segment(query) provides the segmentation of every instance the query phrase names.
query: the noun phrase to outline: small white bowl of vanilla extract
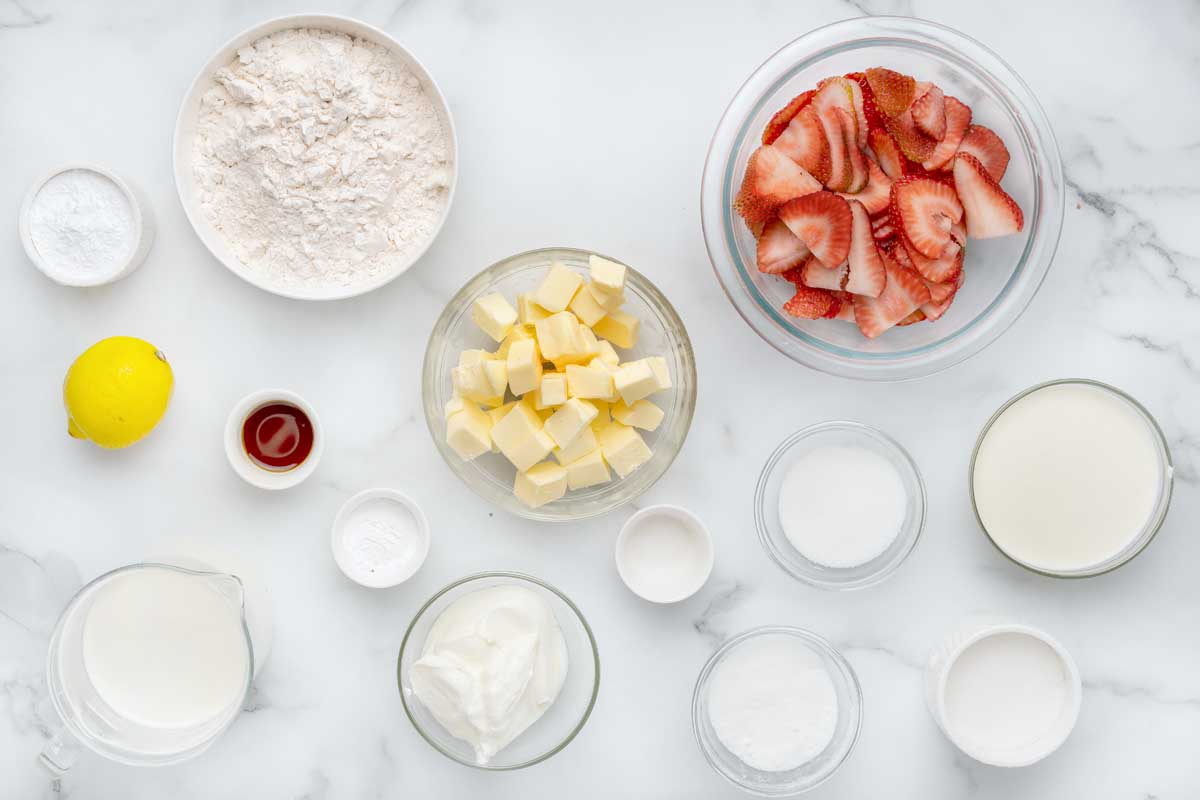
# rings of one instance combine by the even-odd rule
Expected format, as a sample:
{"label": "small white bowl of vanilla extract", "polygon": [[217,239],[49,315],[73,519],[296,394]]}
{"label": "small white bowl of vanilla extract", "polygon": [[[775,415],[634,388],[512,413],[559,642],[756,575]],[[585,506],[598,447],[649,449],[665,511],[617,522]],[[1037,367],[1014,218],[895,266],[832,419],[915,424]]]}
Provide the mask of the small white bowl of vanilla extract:
{"label": "small white bowl of vanilla extract", "polygon": [[247,483],[265,490],[282,490],[298,485],[315,471],[323,451],[324,435],[315,409],[295,392],[279,389],[265,389],[247,395],[234,406],[227,420],[224,437],[225,450],[231,467]]}

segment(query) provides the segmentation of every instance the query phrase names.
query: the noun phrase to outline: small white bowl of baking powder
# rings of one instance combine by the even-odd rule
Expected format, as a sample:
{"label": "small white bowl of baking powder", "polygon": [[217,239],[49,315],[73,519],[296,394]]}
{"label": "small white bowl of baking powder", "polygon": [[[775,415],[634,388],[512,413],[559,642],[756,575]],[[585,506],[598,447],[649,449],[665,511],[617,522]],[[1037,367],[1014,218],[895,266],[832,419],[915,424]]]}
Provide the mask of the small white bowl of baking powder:
{"label": "small white bowl of baking powder", "polygon": [[428,522],[420,506],[406,494],[391,488],[375,488],[363,491],[353,496],[342,506],[333,523],[331,545],[335,562],[348,578],[368,588],[391,588],[411,578],[423,564],[428,554],[431,539]]}
{"label": "small white bowl of baking powder", "polygon": [[695,514],[679,506],[662,504],[643,508],[630,517],[621,530],[615,545],[615,560],[619,575],[628,588],[640,597],[650,602],[666,604],[680,602],[692,596],[707,582],[714,565],[714,552],[711,534],[703,522]]}
{"label": "small white bowl of baking powder", "polygon": [[59,284],[77,287],[99,286],[123,278],[138,268],[148,253],[154,238],[154,227],[151,215],[144,208],[131,186],[112,172],[92,164],[72,163],[52,170],[33,184],[26,196],[20,212],[19,230],[22,243],[30,259],[40,271]]}

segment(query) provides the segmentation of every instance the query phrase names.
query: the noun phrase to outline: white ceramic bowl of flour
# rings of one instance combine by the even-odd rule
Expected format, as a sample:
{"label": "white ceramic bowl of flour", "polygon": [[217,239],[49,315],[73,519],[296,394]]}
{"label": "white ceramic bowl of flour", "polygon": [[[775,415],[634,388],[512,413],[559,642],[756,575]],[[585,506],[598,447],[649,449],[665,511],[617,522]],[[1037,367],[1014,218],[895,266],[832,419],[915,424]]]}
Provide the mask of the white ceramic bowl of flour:
{"label": "white ceramic bowl of flour", "polygon": [[[457,137],[449,106],[433,78],[416,57],[385,32],[357,20],[334,15],[308,14],[274,18],[244,31],[222,46],[200,70],[186,95],[177,120],[173,145],[173,160],[177,190],[186,214],[203,243],[226,268],[246,281],[273,294],[302,300],[334,300],[360,295],[383,286],[408,270],[427,250],[441,230],[452,204],[458,173]],[[262,264],[248,265],[204,209],[203,191],[195,173],[193,150],[205,94],[217,86],[213,74],[236,59],[239,51],[268,36],[293,29],[316,29],[356,37],[386,49],[417,81],[433,107],[445,138],[446,158],[444,173],[438,178],[444,199],[434,220],[403,243],[404,249],[381,270],[322,270],[319,274],[303,275],[274,271]],[[344,263],[353,266],[354,260],[384,244],[377,231],[356,238],[340,234],[327,240],[322,258],[344,258]],[[405,233],[403,220],[392,229],[390,234]],[[355,169],[352,163],[339,162],[336,170]],[[349,228],[359,220],[340,220]],[[344,253],[328,250],[337,246],[344,248]]]}

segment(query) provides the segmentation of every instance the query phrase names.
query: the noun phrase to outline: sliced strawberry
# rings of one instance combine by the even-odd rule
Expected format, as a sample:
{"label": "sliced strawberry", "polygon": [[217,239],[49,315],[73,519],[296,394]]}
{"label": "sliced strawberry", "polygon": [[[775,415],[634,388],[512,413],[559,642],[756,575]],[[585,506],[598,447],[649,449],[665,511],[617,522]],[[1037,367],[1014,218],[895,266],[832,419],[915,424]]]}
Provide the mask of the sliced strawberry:
{"label": "sliced strawberry", "polygon": [[[803,261],[801,264],[791,268],[779,274],[779,277],[795,285],[803,285]],[[809,260],[806,257],[805,261]]]}
{"label": "sliced strawberry", "polygon": [[915,267],[909,254],[909,247],[906,243],[903,235],[899,232],[896,237],[888,244],[891,246],[883,250],[904,268],[915,271]]}
{"label": "sliced strawberry", "polygon": [[848,117],[844,110],[834,107],[830,107],[819,113],[818,118],[821,123],[830,160],[830,174],[823,184],[828,188],[835,191],[847,191],[853,176],[849,154],[846,148],[847,134],[844,130],[844,121]]}
{"label": "sliced strawberry", "polygon": [[987,127],[972,124],[968,128],[958,148],[958,153],[968,153],[976,157],[995,181],[999,183],[1003,177],[1010,159],[1010,154],[1000,137]]}
{"label": "sliced strawberry", "polygon": [[923,278],[923,281],[930,292],[931,298],[931,303],[941,303],[956,292],[962,281],[962,274],[961,270],[953,279],[942,283],[933,282]]}
{"label": "sliced strawberry", "polygon": [[799,111],[807,105],[815,94],[813,90],[808,90],[795,97],[783,108],[778,111],[767,124],[762,135],[762,145],[770,145],[776,141]]}
{"label": "sliced strawberry", "polygon": [[850,94],[855,123],[855,145],[860,150],[867,147],[868,122],[865,111],[865,103],[862,88],[857,81],[850,79],[843,79]]}
{"label": "sliced strawberry", "polygon": [[830,307],[822,317],[826,319],[834,319],[839,318],[846,306],[850,306],[852,311],[852,301],[849,295],[841,291],[831,291],[832,299]]}
{"label": "sliced strawberry", "polygon": [[797,286],[795,296],[784,304],[783,309],[790,316],[806,319],[820,319],[830,312],[836,299],[832,293],[826,290],[812,288],[804,286]]}
{"label": "sliced strawberry", "polygon": [[963,273],[960,272],[955,281],[948,284],[940,285],[938,289],[948,289],[939,293],[940,297],[931,291],[931,301],[921,306],[920,310],[930,322],[935,321],[945,314],[956,297],[957,293],[963,282]]}
{"label": "sliced strawberry", "polygon": [[1023,229],[1023,212],[1014,199],[1005,192],[991,176],[976,157],[968,153],[962,153],[954,158],[953,173],[955,182],[966,216],[966,231],[971,238],[992,238],[1019,232]]}
{"label": "sliced strawberry", "polygon": [[[838,114],[841,119],[841,125],[844,138],[844,146],[849,157],[850,171],[850,177],[847,192],[855,194],[860,193],[866,186],[869,180],[868,160],[863,151],[857,143],[851,131],[855,127],[855,123],[843,109],[836,109],[834,113]],[[851,85],[858,85],[850,81]]]}
{"label": "sliced strawberry", "polygon": [[896,141],[886,130],[872,129],[869,134],[869,144],[883,172],[893,180],[898,180],[906,174],[908,162],[902,154]]}
{"label": "sliced strawberry", "polygon": [[941,89],[933,84],[927,84],[927,90],[916,99],[911,108],[913,119],[917,126],[931,137],[939,141],[946,135],[947,125],[944,95]]}
{"label": "sliced strawberry", "polygon": [[894,117],[900,115],[911,106],[915,97],[915,82],[912,77],[884,68],[876,67],[865,70],[865,76],[875,98],[875,102],[880,112],[886,117]]}
{"label": "sliced strawberry", "polygon": [[911,161],[919,164],[930,158],[938,145],[937,141],[928,135],[917,126],[909,109],[898,115],[887,120],[887,129],[894,139],[902,154]]}
{"label": "sliced strawberry", "polygon": [[800,111],[775,141],[774,146],[823,183],[830,178],[830,155],[823,128],[814,111],[810,106]]}
{"label": "sliced strawberry", "polygon": [[886,330],[907,317],[921,306],[930,301],[930,294],[916,273],[899,265],[886,253],[883,258],[887,277],[885,289],[878,298],[856,295],[854,299],[855,319],[862,333],[869,338],[876,338]]}
{"label": "sliced strawberry", "polygon": [[810,287],[838,291],[843,289],[847,278],[848,264],[843,264],[836,268],[825,268],[814,256],[805,261],[801,269],[801,279],[804,285]]}
{"label": "sliced strawberry", "polygon": [[945,96],[944,100],[946,123],[945,135],[936,145],[932,153],[922,161],[922,166],[927,170],[936,170],[948,165],[958,148],[970,124],[971,118],[971,112],[970,108],[952,96]]}
{"label": "sliced strawberry", "polygon": [[742,184],[734,204],[735,209],[743,218],[752,231],[757,235],[771,219],[780,205],[786,201],[821,189],[820,183],[801,167],[773,146],[764,146],[755,151],[750,157]]}
{"label": "sliced strawberry", "polygon": [[845,292],[841,292],[837,294],[837,299],[842,302],[836,314],[832,318],[853,323],[855,322],[855,317],[853,295]]}
{"label": "sliced strawberry", "polygon": [[826,191],[819,191],[789,201],[779,208],[779,217],[795,235],[801,239],[824,266],[832,268],[837,267],[847,260],[850,247],[852,220],[851,212],[845,200],[836,194]]}
{"label": "sliced strawberry", "polygon": [[882,259],[877,249],[868,212],[863,203],[851,199],[848,203],[852,217],[852,233],[850,250],[848,255],[849,275],[842,288],[851,293],[873,297],[877,297],[883,292],[887,278]]}
{"label": "sliced strawberry", "polygon": [[901,327],[911,325],[925,320],[926,316],[919,307],[895,325]]}
{"label": "sliced strawberry", "polygon": [[884,126],[883,115],[878,108],[874,94],[864,73],[856,72],[847,74],[846,78],[857,83],[862,97],[862,105],[868,134],[874,130],[882,130]]}
{"label": "sliced strawberry", "polygon": [[965,251],[951,238],[944,247],[943,254],[936,259],[929,259],[909,242],[902,242],[912,263],[913,268],[926,279],[930,282],[939,283],[952,280],[961,272]]}
{"label": "sliced strawberry", "polygon": [[944,248],[950,237],[949,231],[952,224],[962,218],[963,210],[953,188],[943,183],[926,178],[908,178],[893,183],[891,204],[895,215],[899,217],[900,227],[909,242],[921,253],[931,259],[940,258]]}
{"label": "sliced strawberry", "polygon": [[891,240],[896,234],[896,230],[892,222],[890,214],[886,211],[872,216],[872,234],[877,243],[885,243]]}
{"label": "sliced strawberry", "polygon": [[893,181],[869,158],[865,158],[869,176],[867,184],[860,192],[853,194],[845,193],[841,195],[848,200],[853,199],[860,201],[866,208],[868,214],[876,214],[887,208],[890,202],[890,188]]}
{"label": "sliced strawberry", "polygon": [[810,255],[809,248],[780,221],[776,219],[766,225],[757,242],[757,265],[760,272],[771,274],[780,274],[803,263]]}

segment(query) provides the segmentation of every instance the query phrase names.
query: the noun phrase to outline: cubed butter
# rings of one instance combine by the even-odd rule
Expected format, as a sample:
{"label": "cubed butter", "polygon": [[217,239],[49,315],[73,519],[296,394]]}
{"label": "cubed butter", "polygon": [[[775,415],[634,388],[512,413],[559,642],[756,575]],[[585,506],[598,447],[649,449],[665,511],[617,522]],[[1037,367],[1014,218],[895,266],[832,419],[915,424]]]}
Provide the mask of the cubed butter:
{"label": "cubed butter", "polygon": [[589,292],[593,298],[607,313],[612,313],[620,309],[625,300],[624,293],[616,294],[608,294],[601,288],[590,282],[585,285],[585,290]]}
{"label": "cubed butter", "polygon": [[456,392],[447,402],[444,408],[444,419],[448,420],[452,416],[460,411],[464,410],[465,404],[463,397]]}
{"label": "cubed butter", "polygon": [[[490,419],[493,428],[512,408],[516,404],[515,400],[496,407],[489,409],[486,412]],[[501,453],[500,449],[493,439],[491,445],[491,451],[495,453]]]}
{"label": "cubed butter", "polygon": [[535,408],[539,410],[561,405],[566,402],[568,398],[565,374],[556,372],[547,372],[542,374],[535,396]]}
{"label": "cubed butter", "polygon": [[568,488],[575,490],[581,489],[608,482],[611,478],[600,448],[596,448],[566,466]]}
{"label": "cubed butter", "polygon": [[606,295],[618,295],[623,294],[626,274],[626,266],[593,254],[589,256],[589,274],[592,285],[596,287]]}
{"label": "cubed butter", "polygon": [[531,325],[542,319],[550,316],[550,313],[537,304],[532,294],[525,294],[517,295],[517,305],[518,321],[524,325]]}
{"label": "cubed butter", "polygon": [[535,339],[522,339],[511,343],[506,360],[508,386],[514,394],[520,396],[537,389],[543,370],[541,358]]}
{"label": "cubed butter", "polygon": [[566,448],[591,422],[598,414],[596,407],[584,400],[576,398],[569,398],[545,423],[544,430],[559,448]]}
{"label": "cubed butter", "polygon": [[596,335],[610,341],[613,345],[626,349],[632,348],[636,345],[639,323],[639,319],[623,311],[612,311],[598,323],[593,329]]}
{"label": "cubed butter", "polygon": [[491,430],[492,439],[500,450],[518,470],[524,471],[541,461],[550,453],[555,444],[543,429],[543,423],[538,414],[525,403],[517,402],[511,409]]}
{"label": "cubed butter", "polygon": [[657,384],[654,373],[650,365],[643,360],[639,360],[622,365],[613,377],[615,389],[627,406],[631,406],[639,400],[656,391]]}
{"label": "cubed butter", "polygon": [[670,372],[665,357],[659,356],[652,356],[641,360],[648,363],[655,375],[656,391],[659,391],[671,388],[672,384],[670,376]]}
{"label": "cubed butter", "polygon": [[578,291],[567,308],[574,313],[583,324],[590,327],[599,322],[608,312],[595,298],[591,291]]}
{"label": "cubed butter", "polygon": [[478,349],[469,349],[461,352],[459,357],[458,366],[470,366],[482,363],[493,358],[494,354],[486,350]]}
{"label": "cubed butter", "polygon": [[582,276],[559,262],[555,262],[538,287],[534,295],[534,299],[537,304],[551,313],[561,312],[565,310],[583,282]]}
{"label": "cubed butter", "polygon": [[622,479],[626,477],[651,458],[652,452],[635,429],[614,421],[602,429],[597,435],[605,460]]}
{"label": "cubed butter", "polygon": [[518,318],[516,310],[512,307],[504,296],[498,293],[492,293],[476,300],[471,309],[471,318],[481,329],[497,342],[501,342],[516,323]]}
{"label": "cubed butter", "polygon": [[494,359],[482,363],[483,368],[487,381],[493,392],[493,396],[500,396],[502,399],[507,388],[508,382],[506,361]]}
{"label": "cubed butter", "polygon": [[563,355],[574,351],[578,348],[577,341],[580,337],[578,330],[580,326],[576,317],[571,312],[559,312],[535,323],[536,336],[542,356],[548,361],[557,362]]}
{"label": "cubed butter", "polygon": [[609,400],[613,398],[614,394],[613,376],[605,369],[571,364],[566,367],[566,375],[568,395],[575,398]]}
{"label": "cubed butter", "polygon": [[466,403],[461,411],[451,416],[447,422],[446,441],[463,460],[471,460],[492,449],[490,433],[492,426],[489,416],[477,406],[472,403]]}
{"label": "cubed butter", "polygon": [[519,472],[515,478],[513,491],[515,496],[529,508],[537,508],[564,496],[567,489],[567,470],[561,466],[549,461],[532,467],[528,471]]}
{"label": "cubed butter", "polygon": [[598,412],[597,417],[591,424],[592,428],[597,431],[604,425],[611,421],[611,404],[603,400],[590,400],[589,402],[596,407]]}
{"label": "cubed butter", "polygon": [[[456,392],[465,399],[494,406],[500,405],[503,399],[503,391],[496,393],[492,379],[486,367],[490,364],[503,362],[483,361],[478,363],[455,367],[451,371],[451,378]],[[495,401],[499,395],[499,402]]]}
{"label": "cubed butter", "polygon": [[611,411],[612,418],[625,425],[653,432],[661,423],[665,414],[658,406],[648,400],[642,399],[637,401],[631,407],[623,402],[612,406]]}
{"label": "cubed butter", "polygon": [[598,358],[605,363],[614,367],[619,366],[620,359],[611,343],[606,340],[602,339],[598,341]]}
{"label": "cubed butter", "polygon": [[555,448],[553,454],[559,463],[565,466],[590,452],[599,446],[598,441],[591,427],[585,427],[566,448]]}

